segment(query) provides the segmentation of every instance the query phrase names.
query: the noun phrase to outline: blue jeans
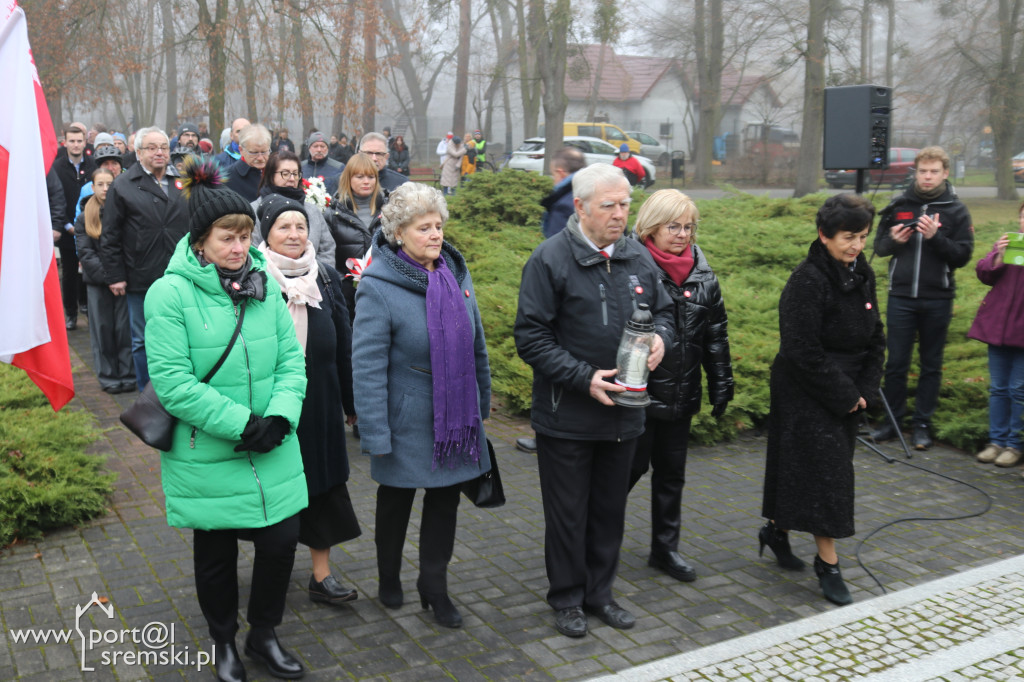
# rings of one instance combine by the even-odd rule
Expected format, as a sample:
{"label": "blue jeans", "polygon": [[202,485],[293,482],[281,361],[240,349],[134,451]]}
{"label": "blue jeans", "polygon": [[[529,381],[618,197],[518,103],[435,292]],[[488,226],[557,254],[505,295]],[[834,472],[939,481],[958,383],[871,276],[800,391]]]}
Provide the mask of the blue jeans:
{"label": "blue jeans", "polygon": [[1024,348],[989,345],[988,357],[990,384],[989,414],[990,420],[990,442],[1003,447],[1012,447],[1021,451],[1024,426]]}
{"label": "blue jeans", "polygon": [[920,372],[915,398],[915,407],[911,424],[930,426],[932,417],[936,409],[941,385],[943,355],[947,332],[952,315],[952,299],[915,299],[896,296],[889,296],[886,323],[887,347],[887,360],[885,370],[884,393],[897,421],[901,421],[907,412],[907,382],[915,340],[918,340]]}
{"label": "blue jeans", "polygon": [[145,329],[146,323],[144,315],[144,307],[145,293],[138,293],[128,292],[126,295],[130,321],[131,343],[131,349],[138,388],[140,393],[149,382],[148,365],[145,347]]}

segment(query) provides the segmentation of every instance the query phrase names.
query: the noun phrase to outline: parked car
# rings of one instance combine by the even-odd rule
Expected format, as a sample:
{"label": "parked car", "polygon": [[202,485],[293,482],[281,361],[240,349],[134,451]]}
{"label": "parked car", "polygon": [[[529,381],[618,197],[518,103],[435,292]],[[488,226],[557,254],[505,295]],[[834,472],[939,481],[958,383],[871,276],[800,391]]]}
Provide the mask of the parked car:
{"label": "parked car", "polygon": [[[512,153],[505,167],[511,169],[541,172],[543,168],[543,161],[545,153],[545,138],[538,137],[525,140],[519,148]],[[562,139],[564,144],[579,148],[583,153],[588,165],[595,163],[606,163],[611,164],[615,159],[618,152],[617,148],[598,138],[583,136],[567,136]],[[656,171],[654,163],[648,157],[635,155],[647,174],[643,184],[645,189],[656,181]]]}
{"label": "parked car", "polygon": [[656,161],[658,166],[667,166],[670,159],[670,150],[656,138],[640,131],[626,131],[626,134],[632,139],[641,143],[641,154]]}
{"label": "parked car", "polygon": [[[914,160],[919,152],[919,149],[894,147],[889,149],[889,169],[870,169],[868,175],[868,185],[890,184],[893,189],[906,186],[914,179]],[[856,170],[825,170],[825,180],[831,187],[839,189],[847,185],[856,187]]]}
{"label": "parked car", "polygon": [[1022,152],[1012,157],[1012,166],[1016,185],[1017,184],[1024,184],[1024,152]]}
{"label": "parked car", "polygon": [[[600,122],[564,122],[563,127],[563,136],[567,138],[579,136],[597,138],[605,141],[612,145],[616,150],[625,142],[633,154],[640,154],[642,145],[639,141],[631,138],[618,126],[610,123]],[[538,136],[545,136],[544,125],[540,125],[538,132]]]}

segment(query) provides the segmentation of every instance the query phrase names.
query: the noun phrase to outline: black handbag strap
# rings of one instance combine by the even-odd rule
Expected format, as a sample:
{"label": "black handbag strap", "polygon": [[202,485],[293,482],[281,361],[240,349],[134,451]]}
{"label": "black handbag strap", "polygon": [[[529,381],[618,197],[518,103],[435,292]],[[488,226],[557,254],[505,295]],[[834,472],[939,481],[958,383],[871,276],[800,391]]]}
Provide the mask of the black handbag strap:
{"label": "black handbag strap", "polygon": [[202,383],[208,383],[224,363],[240,333],[245,314],[246,307],[249,299],[245,297],[240,304],[240,310],[237,323],[232,336],[224,352],[213,367],[202,380]]}

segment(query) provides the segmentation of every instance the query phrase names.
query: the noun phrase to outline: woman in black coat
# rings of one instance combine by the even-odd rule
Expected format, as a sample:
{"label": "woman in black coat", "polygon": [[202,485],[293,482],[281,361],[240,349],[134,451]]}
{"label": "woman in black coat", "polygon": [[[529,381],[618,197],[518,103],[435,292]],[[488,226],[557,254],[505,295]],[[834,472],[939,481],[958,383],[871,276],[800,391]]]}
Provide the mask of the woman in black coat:
{"label": "woman in black coat", "polygon": [[410,175],[410,153],[408,147],[405,145],[403,136],[399,135],[394,138],[394,143],[390,150],[390,155],[388,165],[390,169],[407,177]]}
{"label": "woman in black coat", "polygon": [[792,272],[779,302],[780,349],[771,368],[769,429],[762,515],[769,519],[759,532],[760,548],[771,547],[781,567],[798,570],[805,564],[791,553],[787,530],[813,533],[817,548],[814,567],[826,599],[840,605],[852,602],[838,565],[834,539],[854,535],[854,446],[862,411],[878,400],[885,348],[883,326],[878,310],[874,273],[862,254],[875,214],[871,202],[850,193],[829,198],[817,213],[818,238],[811,244],[807,258]]}
{"label": "woman in black coat", "polygon": [[646,200],[640,210],[635,227],[636,236],[645,245],[660,268],[660,280],[674,303],[675,341],[666,351],[661,364],[651,373],[647,387],[652,403],[647,409],[645,431],[638,440],[630,478],[631,490],[650,466],[652,470],[651,491],[652,538],[648,564],[681,581],[693,581],[697,573],[678,552],[681,518],[681,496],[684,485],[689,432],[692,416],[700,411],[702,367],[707,374],[709,396],[714,417],[720,417],[733,395],[733,381],[727,328],[728,322],[719,284],[702,251],[695,243],[699,212],[692,199],[677,190],[658,190]]}
{"label": "woman in black coat", "polygon": [[[351,272],[346,263],[349,258],[363,258],[370,248],[372,236],[380,224],[380,212],[387,199],[388,193],[380,187],[376,165],[368,155],[360,153],[353,156],[346,166],[339,180],[337,192],[324,216],[336,245],[336,269],[344,275]],[[355,289],[352,277],[345,277],[342,287],[351,319],[355,319]]]}
{"label": "woman in black coat", "polygon": [[357,599],[357,590],[344,587],[330,574],[329,553],[332,546],[361,535],[346,484],[350,473],[345,444],[344,424],[356,424],[352,379],[350,318],[341,287],[341,278],[333,268],[318,263],[313,245],[309,240],[306,211],[318,209],[274,193],[264,196],[260,206],[260,222],[266,233],[266,240],[258,248],[266,256],[268,273],[279,283],[295,325],[296,333],[305,355],[307,386],[297,430],[309,497],[309,506],[299,513],[299,541],[310,548],[313,570],[308,583],[308,594],[312,602],[336,605]]}

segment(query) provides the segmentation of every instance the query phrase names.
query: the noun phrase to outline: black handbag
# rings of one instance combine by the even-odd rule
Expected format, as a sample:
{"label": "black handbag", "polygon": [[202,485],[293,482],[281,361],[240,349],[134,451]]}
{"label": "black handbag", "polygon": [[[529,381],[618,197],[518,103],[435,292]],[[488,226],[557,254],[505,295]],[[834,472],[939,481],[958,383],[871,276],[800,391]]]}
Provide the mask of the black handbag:
{"label": "black handbag", "polygon": [[497,461],[492,443],[487,438],[487,445],[491,463],[491,469],[478,477],[464,482],[461,488],[462,492],[476,506],[482,508],[495,508],[503,506],[506,500]]}
{"label": "black handbag", "polygon": [[[135,435],[146,444],[162,451],[170,451],[173,441],[173,433],[176,420],[163,406],[155,392],[152,382],[148,382],[134,403],[120,414],[120,421]],[[206,384],[218,371],[226,359],[239,335],[245,313],[246,305],[249,299],[245,298],[241,303],[238,321],[226,349],[213,367],[201,381]]]}

